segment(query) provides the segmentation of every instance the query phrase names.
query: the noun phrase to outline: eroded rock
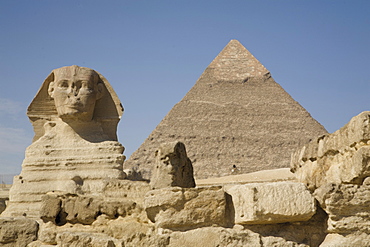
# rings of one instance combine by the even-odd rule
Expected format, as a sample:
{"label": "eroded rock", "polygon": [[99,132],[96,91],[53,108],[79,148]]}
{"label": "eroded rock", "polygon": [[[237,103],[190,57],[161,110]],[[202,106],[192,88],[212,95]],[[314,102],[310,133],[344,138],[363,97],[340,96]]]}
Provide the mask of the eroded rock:
{"label": "eroded rock", "polygon": [[292,155],[291,166],[291,171],[297,175],[298,180],[306,184],[311,190],[323,209],[325,210],[329,217],[327,230],[330,234],[326,238],[322,246],[367,246],[370,234],[370,215],[368,212],[370,208],[370,189],[369,185],[370,167],[370,112],[364,112],[352,118],[344,127],[333,133],[318,138],[309,143]]}
{"label": "eroded rock", "polygon": [[67,194],[57,195],[49,193],[50,194],[44,196],[42,202],[40,216],[44,222],[52,222],[58,225],[63,225],[67,223],[77,224],[78,223],[88,225],[93,223],[99,215],[103,214],[113,219],[117,218],[120,216],[124,217],[131,214],[135,211],[137,211],[136,203],[125,198],[113,200],[112,198],[105,198],[97,196],[93,197],[85,196],[81,196],[74,194]]}
{"label": "eroded rock", "polygon": [[0,199],[0,215],[6,208],[6,201],[1,198]]}
{"label": "eroded rock", "polygon": [[336,247],[340,246],[341,247],[365,247],[369,246],[370,241],[370,237],[368,234],[362,233],[355,233],[344,236],[343,235],[330,233],[331,234],[328,234],[323,242],[320,246],[321,247]]}
{"label": "eroded rock", "polygon": [[179,187],[188,188],[195,187],[195,180],[194,180],[192,163],[187,156],[185,146],[183,143],[179,142],[162,143],[155,153],[156,157],[155,169],[154,167],[150,183],[151,189],[158,189],[168,187]]}
{"label": "eroded rock", "polygon": [[82,233],[62,232],[64,233],[59,233],[56,238],[58,246],[63,247],[77,247],[81,246],[86,247],[111,247],[122,246],[122,243],[121,245],[115,244],[115,240],[106,236],[103,234],[94,234]]}
{"label": "eroded rock", "polygon": [[38,225],[36,221],[30,219],[24,218],[0,218],[0,246],[8,247],[6,246],[12,247],[16,246],[23,247],[27,246],[27,244],[37,239]]}
{"label": "eroded rock", "polygon": [[331,190],[326,193],[324,199],[322,206],[329,215],[328,226],[328,232],[333,233],[337,233],[345,235],[360,231],[359,232],[370,234],[370,186],[361,186],[350,184],[341,184],[339,185],[333,185]]}
{"label": "eroded rock", "polygon": [[102,193],[106,199],[112,198],[113,200],[119,198],[124,198],[135,202],[139,205],[143,205],[144,197],[146,193],[151,189],[148,183],[143,181],[135,181],[115,179],[104,179],[103,182],[103,191]]}
{"label": "eroded rock", "polygon": [[273,224],[286,222],[305,221],[309,220],[316,212],[315,200],[314,198],[302,183],[286,182],[278,182],[274,183],[257,183],[241,185],[232,185],[226,187],[226,192],[231,195],[233,204],[235,211],[235,224]]}
{"label": "eroded rock", "polygon": [[226,196],[221,187],[197,188],[190,188],[170,187],[157,190],[150,191],[146,194],[144,204],[147,215],[150,220],[155,223],[156,227],[172,229],[190,229],[194,228],[214,225],[218,225],[222,226],[226,224]]}
{"label": "eroded rock", "polygon": [[312,190],[313,190],[327,183],[336,183],[334,184],[347,183],[362,184],[363,179],[370,176],[370,112],[364,112],[352,118],[349,123],[334,133],[325,135],[313,140],[309,143],[299,150],[292,154],[291,165],[291,171],[294,172],[299,180],[304,183]]}

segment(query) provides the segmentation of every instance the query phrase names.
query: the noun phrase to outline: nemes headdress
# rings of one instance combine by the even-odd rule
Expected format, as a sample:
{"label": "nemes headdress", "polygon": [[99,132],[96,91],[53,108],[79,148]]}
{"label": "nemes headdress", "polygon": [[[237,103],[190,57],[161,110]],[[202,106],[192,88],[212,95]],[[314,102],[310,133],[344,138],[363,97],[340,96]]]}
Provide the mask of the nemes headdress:
{"label": "nemes headdress", "polygon": [[[72,67],[76,71],[84,71],[88,70],[91,71],[91,69],[74,65],[72,66],[63,67],[52,71],[45,80],[27,110],[27,114],[33,126],[35,134],[33,141],[34,142],[44,135],[44,124],[49,121],[55,120],[58,116],[54,101],[50,96],[48,92],[49,84],[55,80],[55,71]],[[103,88],[102,97],[97,100],[94,111],[93,120],[101,123],[102,128],[105,134],[113,141],[117,140],[116,132],[118,123],[122,115],[124,110],[121,103],[109,82],[99,73],[93,70],[99,78],[98,83],[103,83]]]}

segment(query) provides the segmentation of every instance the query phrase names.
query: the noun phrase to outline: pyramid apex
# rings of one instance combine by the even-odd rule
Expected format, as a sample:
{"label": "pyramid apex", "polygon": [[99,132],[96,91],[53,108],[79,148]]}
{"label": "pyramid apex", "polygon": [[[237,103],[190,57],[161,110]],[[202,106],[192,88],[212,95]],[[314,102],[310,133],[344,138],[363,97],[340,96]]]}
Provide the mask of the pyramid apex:
{"label": "pyramid apex", "polygon": [[219,81],[245,81],[250,78],[257,77],[266,77],[266,75],[269,75],[269,71],[236,39],[232,39],[211,63],[207,68],[208,70],[212,70],[216,79]]}
{"label": "pyramid apex", "polygon": [[232,39],[229,41],[229,45],[231,43],[236,43],[241,45],[241,44],[238,40],[234,39]]}

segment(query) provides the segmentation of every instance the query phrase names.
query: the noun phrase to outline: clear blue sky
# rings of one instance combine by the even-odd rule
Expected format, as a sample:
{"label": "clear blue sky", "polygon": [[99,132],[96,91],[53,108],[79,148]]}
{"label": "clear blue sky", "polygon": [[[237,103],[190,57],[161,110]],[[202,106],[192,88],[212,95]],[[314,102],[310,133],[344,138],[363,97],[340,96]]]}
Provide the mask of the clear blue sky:
{"label": "clear blue sky", "polygon": [[331,133],[346,124],[350,118],[369,108],[370,78],[370,1],[340,1],[277,0],[271,1],[225,1],[160,0],[154,1],[96,1],[42,0],[28,1],[1,0],[0,5],[0,72],[1,77],[0,104],[0,173],[20,173],[25,148],[32,142],[33,130],[25,114],[27,107],[51,69],[74,64],[95,69],[108,79],[123,103],[125,111],[118,129],[119,140],[126,148],[125,154],[128,156],[135,151],[166,114],[189,90],[208,65],[231,39],[237,39],[269,70],[276,81],[317,120]]}

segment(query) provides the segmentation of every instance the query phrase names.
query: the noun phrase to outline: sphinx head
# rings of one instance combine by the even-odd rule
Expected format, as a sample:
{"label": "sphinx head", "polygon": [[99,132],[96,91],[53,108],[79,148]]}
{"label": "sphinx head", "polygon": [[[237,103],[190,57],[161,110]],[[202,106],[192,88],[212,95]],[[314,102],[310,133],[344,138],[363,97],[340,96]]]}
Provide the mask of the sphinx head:
{"label": "sphinx head", "polygon": [[48,89],[49,96],[54,99],[54,101],[58,116],[65,121],[75,120],[84,121],[91,121],[93,117],[96,101],[103,96],[103,85],[98,74],[94,70],[74,65],[72,66],[64,67],[54,70],[54,80],[50,82]]}
{"label": "sphinx head", "polygon": [[51,72],[44,81],[28,108],[27,114],[34,128],[35,133],[34,142],[45,134],[44,125],[49,122],[60,119],[67,123],[78,122],[82,121],[87,123],[93,120],[101,125],[105,134],[112,140],[117,140],[116,132],[118,123],[123,112],[123,108],[115,92],[106,78],[96,71],[88,68],[74,65],[55,69]]}

